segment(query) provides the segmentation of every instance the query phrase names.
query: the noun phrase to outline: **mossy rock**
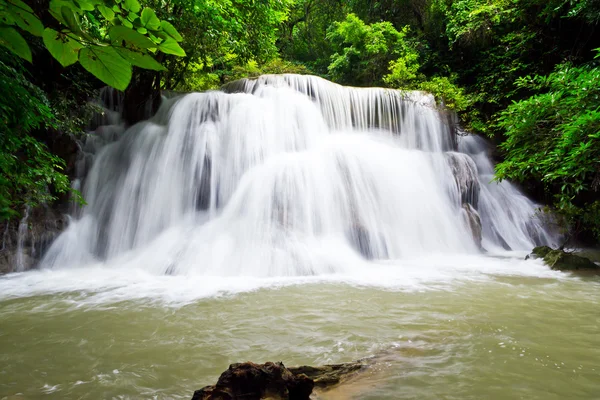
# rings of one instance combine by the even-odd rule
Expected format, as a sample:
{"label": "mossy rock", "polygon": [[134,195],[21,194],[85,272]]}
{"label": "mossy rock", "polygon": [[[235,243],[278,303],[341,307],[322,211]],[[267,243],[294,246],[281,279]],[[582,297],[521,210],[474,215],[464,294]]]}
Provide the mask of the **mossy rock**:
{"label": "mossy rock", "polygon": [[546,246],[538,246],[533,249],[531,254],[530,256],[535,259],[540,258],[544,258],[549,252],[553,251],[550,247]]}
{"label": "mossy rock", "polygon": [[589,259],[578,255],[560,250],[554,250],[546,246],[540,246],[533,249],[530,256],[533,258],[543,258],[544,262],[554,270],[567,271],[582,271],[600,273],[600,266],[596,264]]}

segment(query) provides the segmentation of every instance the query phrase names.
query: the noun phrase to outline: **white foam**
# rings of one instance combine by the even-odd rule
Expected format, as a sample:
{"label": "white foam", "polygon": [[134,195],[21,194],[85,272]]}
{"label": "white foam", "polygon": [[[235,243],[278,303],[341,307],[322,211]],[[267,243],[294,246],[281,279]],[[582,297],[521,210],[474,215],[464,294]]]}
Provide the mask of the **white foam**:
{"label": "white foam", "polygon": [[492,282],[499,276],[510,276],[557,279],[572,279],[567,275],[550,269],[539,261],[533,260],[524,261],[521,253],[504,253],[496,256],[466,255],[440,255],[393,261],[367,262],[357,257],[345,259],[346,267],[342,272],[308,276],[266,277],[202,275],[178,275],[168,276],[150,273],[146,269],[136,268],[131,265],[107,265],[73,269],[44,270],[10,274],[0,278],[0,301],[9,299],[43,295],[63,295],[53,300],[68,302],[72,307],[91,306],[104,306],[119,302],[143,300],[173,305],[183,305],[203,299],[234,295],[264,289],[276,289],[293,285],[320,284],[342,284],[354,286],[368,286],[397,291],[450,290],[459,290],[462,285],[468,282]]}

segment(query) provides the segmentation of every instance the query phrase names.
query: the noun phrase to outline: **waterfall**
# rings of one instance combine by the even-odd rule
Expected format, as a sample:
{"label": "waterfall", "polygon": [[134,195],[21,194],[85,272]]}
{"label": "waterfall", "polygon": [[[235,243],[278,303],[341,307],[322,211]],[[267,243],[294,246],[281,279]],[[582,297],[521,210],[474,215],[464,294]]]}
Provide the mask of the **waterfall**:
{"label": "waterfall", "polygon": [[493,168],[482,143],[475,137],[457,139],[448,117],[437,110],[432,95],[375,88],[348,88],[312,76],[274,75],[230,83],[220,91],[194,93],[164,101],[156,116],[119,134],[109,133],[92,140],[95,156],[83,180],[83,195],[88,203],[46,254],[41,266],[48,268],[75,268],[98,263],[121,267],[134,266],[159,274],[178,274],[232,276],[280,276],[336,273],[356,262],[411,258],[430,254],[475,253],[502,248],[529,249],[536,243],[550,244],[555,239],[536,215],[536,206],[509,183],[491,183]]}
{"label": "waterfall", "polygon": [[27,204],[24,209],[24,213],[22,218],[18,226],[17,233],[17,247],[15,263],[15,271],[20,272],[25,271],[26,267],[26,255],[24,249],[24,244],[27,238],[28,234],[28,223],[30,208]]}
{"label": "waterfall", "polygon": [[542,214],[538,211],[539,207],[530,200],[514,185],[510,181],[493,182],[494,176],[494,167],[488,153],[490,147],[483,138],[472,135],[459,137],[458,147],[460,151],[470,156],[474,161],[477,167],[479,175],[478,179],[481,189],[479,194],[480,200],[478,209],[481,216],[484,239],[488,248],[501,247],[505,249],[522,250],[529,250],[538,244],[549,244],[556,247],[558,243],[557,235],[546,229],[550,217]]}

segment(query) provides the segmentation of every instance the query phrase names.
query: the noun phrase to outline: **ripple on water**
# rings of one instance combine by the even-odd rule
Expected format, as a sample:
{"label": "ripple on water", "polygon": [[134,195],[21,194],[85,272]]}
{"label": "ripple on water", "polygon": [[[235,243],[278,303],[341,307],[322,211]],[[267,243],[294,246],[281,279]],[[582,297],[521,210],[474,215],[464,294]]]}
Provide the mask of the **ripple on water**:
{"label": "ripple on water", "polygon": [[260,362],[280,360],[289,365],[345,362],[370,356],[374,364],[363,374],[336,390],[319,394],[320,399],[395,399],[402,398],[513,399],[595,399],[600,391],[600,314],[596,311],[600,298],[600,281],[591,278],[581,279],[548,270],[538,264],[516,260],[470,258],[438,259],[438,264],[430,267],[417,260],[398,266],[375,265],[369,274],[260,280],[199,277],[155,277],[140,273],[90,271],[68,278],[52,271],[0,278],[0,398],[22,393],[25,398],[95,399],[102,398],[189,398],[193,390],[215,381],[229,363],[250,360]]}

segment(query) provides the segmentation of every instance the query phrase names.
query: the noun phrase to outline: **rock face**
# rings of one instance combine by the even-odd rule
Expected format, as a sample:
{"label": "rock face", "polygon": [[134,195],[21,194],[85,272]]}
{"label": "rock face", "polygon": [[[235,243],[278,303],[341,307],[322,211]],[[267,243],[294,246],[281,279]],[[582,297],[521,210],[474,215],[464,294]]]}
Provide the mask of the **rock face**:
{"label": "rock face", "polygon": [[0,274],[28,270],[36,266],[43,254],[53,241],[62,231],[66,225],[65,217],[57,210],[42,206],[29,212],[27,218],[23,218],[19,221],[7,222],[0,224],[0,235],[1,239],[0,250]]}
{"label": "rock face", "polygon": [[547,246],[540,246],[533,249],[529,257],[536,259],[537,258],[543,258],[544,262],[554,270],[567,271],[583,271],[600,273],[600,266],[596,264],[587,258],[561,250],[554,250]]}
{"label": "rock face", "polygon": [[481,219],[479,213],[475,210],[471,204],[467,203],[463,203],[461,212],[462,212],[464,221],[466,226],[470,231],[472,235],[475,242],[480,249],[482,248],[482,230]]}
{"label": "rock face", "polygon": [[232,364],[220,377],[216,385],[204,387],[194,393],[192,400],[256,400],[269,398],[275,400],[308,400],[314,386],[314,381],[303,374],[295,375],[281,363],[268,362],[262,365],[248,362],[239,364]]}
{"label": "rock face", "polygon": [[460,204],[470,204],[476,210],[478,206],[480,188],[479,183],[477,166],[471,157],[465,154],[459,153],[445,153],[446,161],[452,172],[453,177],[460,196]]}

